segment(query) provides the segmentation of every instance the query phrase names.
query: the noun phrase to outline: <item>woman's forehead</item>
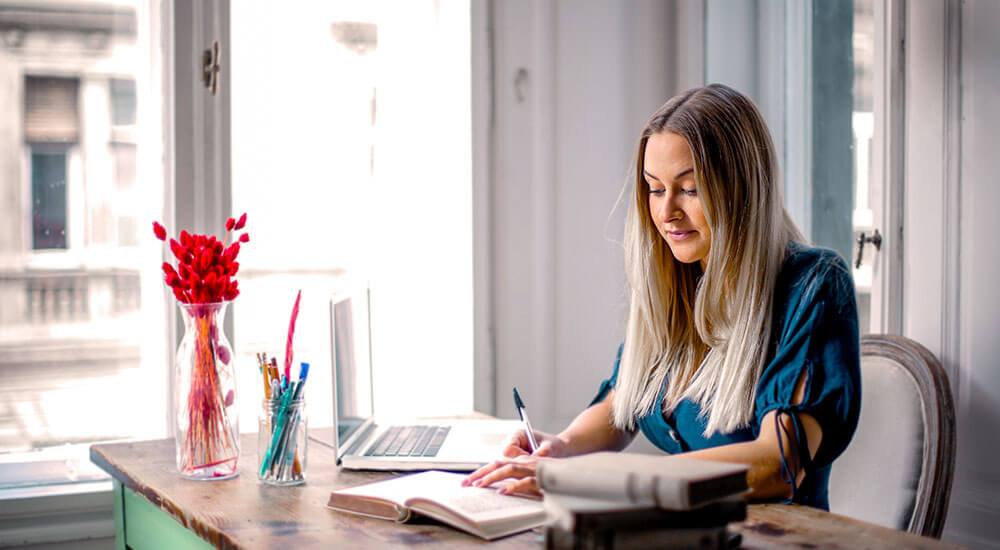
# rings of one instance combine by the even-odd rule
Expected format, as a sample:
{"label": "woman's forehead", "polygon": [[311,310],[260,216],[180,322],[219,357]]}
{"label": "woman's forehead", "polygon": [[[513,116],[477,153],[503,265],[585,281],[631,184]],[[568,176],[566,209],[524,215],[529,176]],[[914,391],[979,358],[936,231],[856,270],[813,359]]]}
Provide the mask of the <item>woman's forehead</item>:
{"label": "woman's forehead", "polygon": [[672,180],[676,176],[693,167],[693,158],[690,146],[684,137],[672,132],[660,132],[650,136],[647,141],[644,154],[643,165],[645,171],[658,179],[667,178]]}

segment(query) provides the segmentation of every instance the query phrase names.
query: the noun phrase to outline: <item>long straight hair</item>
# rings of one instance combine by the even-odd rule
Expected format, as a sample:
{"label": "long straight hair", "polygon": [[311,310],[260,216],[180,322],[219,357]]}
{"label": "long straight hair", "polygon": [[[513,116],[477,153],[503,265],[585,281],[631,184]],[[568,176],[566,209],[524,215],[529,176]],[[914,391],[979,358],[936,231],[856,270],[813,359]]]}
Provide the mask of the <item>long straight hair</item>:
{"label": "long straight hair", "polygon": [[[727,86],[714,84],[684,92],[668,101],[648,120],[637,146],[625,232],[625,260],[630,292],[630,310],[612,410],[613,422],[620,429],[633,429],[637,418],[660,408],[668,415],[684,398],[697,402],[708,419],[704,436],[731,432],[750,423],[758,380],[769,352],[775,282],[790,240],[805,241],[783,206],[774,145],[764,119],[751,100]],[[648,186],[643,176],[646,145],[650,136],[669,131],[685,138],[692,152],[696,189],[712,235],[704,274],[698,261],[687,265],[675,259],[650,217]],[[662,403],[657,400],[664,382],[667,386]]]}

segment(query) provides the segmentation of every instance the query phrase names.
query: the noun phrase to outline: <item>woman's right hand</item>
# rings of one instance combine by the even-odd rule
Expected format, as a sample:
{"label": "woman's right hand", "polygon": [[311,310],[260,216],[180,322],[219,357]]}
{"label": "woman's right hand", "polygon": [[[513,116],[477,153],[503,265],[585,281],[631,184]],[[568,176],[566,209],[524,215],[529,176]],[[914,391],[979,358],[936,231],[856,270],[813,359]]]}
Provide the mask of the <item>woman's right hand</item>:
{"label": "woman's right hand", "polygon": [[497,489],[500,494],[517,494],[541,496],[535,475],[538,462],[549,457],[559,457],[569,455],[568,444],[558,436],[536,431],[533,432],[538,447],[534,453],[531,452],[526,430],[522,428],[513,433],[506,441],[501,451],[504,458],[496,460],[478,469],[463,480],[462,485],[467,486],[485,487],[504,480],[505,484]]}
{"label": "woman's right hand", "polygon": [[564,457],[570,454],[566,440],[558,436],[534,430],[533,433],[538,446],[535,452],[531,453],[530,444],[527,435],[526,429],[522,428],[514,432],[504,443],[501,453],[505,458],[514,458],[529,455],[552,457]]}

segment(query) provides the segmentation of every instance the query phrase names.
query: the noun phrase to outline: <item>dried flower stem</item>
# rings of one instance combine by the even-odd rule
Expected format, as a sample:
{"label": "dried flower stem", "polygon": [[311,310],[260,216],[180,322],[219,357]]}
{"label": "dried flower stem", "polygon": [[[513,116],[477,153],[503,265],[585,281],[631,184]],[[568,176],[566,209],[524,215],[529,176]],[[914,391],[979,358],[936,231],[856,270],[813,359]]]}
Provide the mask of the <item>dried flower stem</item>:
{"label": "dried flower stem", "polygon": [[184,442],[184,466],[183,471],[188,472],[236,459],[235,434],[231,434],[217,372],[212,333],[213,316],[211,311],[202,311],[194,314],[193,321],[196,325],[195,360],[187,403],[189,423]]}

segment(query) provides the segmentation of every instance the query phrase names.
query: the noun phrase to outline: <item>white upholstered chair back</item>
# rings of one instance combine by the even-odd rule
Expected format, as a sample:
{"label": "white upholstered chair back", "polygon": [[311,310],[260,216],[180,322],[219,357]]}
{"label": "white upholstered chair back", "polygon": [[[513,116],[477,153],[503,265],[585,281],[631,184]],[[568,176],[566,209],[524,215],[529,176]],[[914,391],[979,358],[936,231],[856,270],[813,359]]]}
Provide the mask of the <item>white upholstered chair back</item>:
{"label": "white upholstered chair back", "polygon": [[829,496],[831,512],[918,534],[939,537],[944,523],[954,470],[955,438],[954,406],[947,378],[939,362],[925,347],[904,337],[888,335],[865,335],[861,343],[862,404],[858,428],[850,445],[833,464],[829,485]]}

